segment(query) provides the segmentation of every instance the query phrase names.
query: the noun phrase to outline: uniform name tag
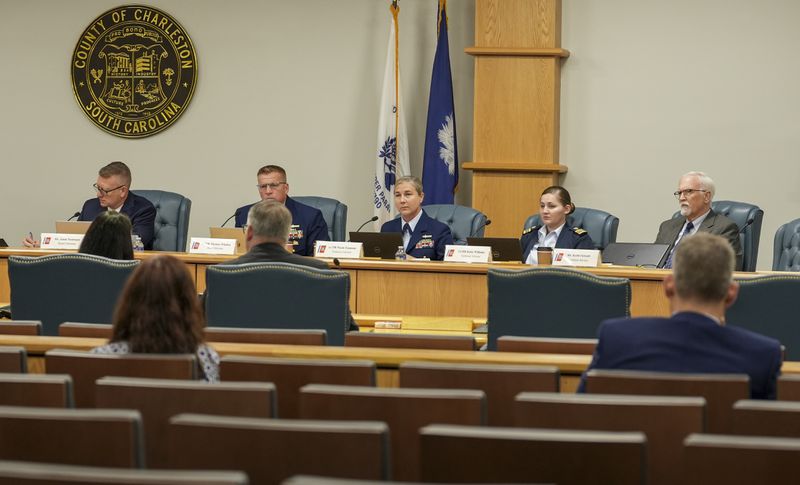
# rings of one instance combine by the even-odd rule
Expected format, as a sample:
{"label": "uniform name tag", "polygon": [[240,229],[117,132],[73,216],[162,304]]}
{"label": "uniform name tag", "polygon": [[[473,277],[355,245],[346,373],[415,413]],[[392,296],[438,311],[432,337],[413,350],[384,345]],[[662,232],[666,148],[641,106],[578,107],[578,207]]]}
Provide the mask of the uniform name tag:
{"label": "uniform name tag", "polygon": [[46,233],[42,233],[40,240],[41,241],[40,246],[43,249],[57,249],[78,250],[85,234]]}
{"label": "uniform name tag", "polygon": [[363,257],[363,243],[359,242],[321,241],[315,241],[314,255],[315,257],[326,258],[359,259]]}
{"label": "uniform name tag", "polygon": [[478,263],[487,263],[492,261],[491,246],[473,246],[451,245],[446,246],[444,261],[449,262]]}
{"label": "uniform name tag", "polygon": [[235,239],[191,237],[189,248],[189,253],[194,254],[211,254],[232,255],[236,253],[237,240]]}
{"label": "uniform name tag", "polygon": [[591,267],[599,267],[601,260],[599,250],[572,249],[553,248],[552,265],[555,266]]}

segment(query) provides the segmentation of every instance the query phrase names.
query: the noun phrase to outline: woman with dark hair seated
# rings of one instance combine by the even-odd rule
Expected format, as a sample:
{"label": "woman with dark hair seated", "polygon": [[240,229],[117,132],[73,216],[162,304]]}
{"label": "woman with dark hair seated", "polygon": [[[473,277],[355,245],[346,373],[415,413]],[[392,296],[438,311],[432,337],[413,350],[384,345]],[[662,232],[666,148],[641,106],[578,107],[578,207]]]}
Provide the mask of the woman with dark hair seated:
{"label": "woman with dark hair seated", "polygon": [[96,217],[89,227],[83,239],[79,248],[80,253],[97,255],[119,260],[133,260],[132,234],[132,225],[127,215],[113,211],[104,211]]}
{"label": "woman with dark hair seated", "polygon": [[566,225],[568,215],[576,210],[568,190],[561,186],[550,186],[543,191],[540,197],[540,215],[541,225],[527,228],[523,231],[520,243],[523,251],[522,262],[529,264],[539,264],[537,251],[539,247],[576,249],[594,249],[594,243],[586,230],[576,227],[570,227]]}
{"label": "woman with dark hair seated", "polygon": [[120,354],[135,353],[185,354],[195,354],[205,380],[211,382],[219,381],[219,355],[203,342],[203,329],[205,324],[195,288],[186,265],[174,257],[164,255],[145,260],[137,267],[125,286],[117,304],[113,319],[112,337],[107,345],[93,349],[93,353],[116,353]]}

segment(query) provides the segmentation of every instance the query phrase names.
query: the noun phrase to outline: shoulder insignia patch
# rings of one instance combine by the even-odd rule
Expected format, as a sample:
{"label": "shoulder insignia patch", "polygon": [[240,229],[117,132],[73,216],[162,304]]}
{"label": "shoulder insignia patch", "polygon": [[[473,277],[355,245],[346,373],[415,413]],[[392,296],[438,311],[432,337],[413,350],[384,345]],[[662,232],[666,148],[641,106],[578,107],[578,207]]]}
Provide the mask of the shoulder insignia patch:
{"label": "shoulder insignia patch", "polygon": [[588,232],[585,230],[580,228],[574,227],[576,228],[572,228],[572,230],[575,234],[580,235],[586,234]]}
{"label": "shoulder insignia patch", "polygon": [[523,230],[522,235],[526,235],[534,231],[537,231],[539,228],[539,226],[532,226]]}

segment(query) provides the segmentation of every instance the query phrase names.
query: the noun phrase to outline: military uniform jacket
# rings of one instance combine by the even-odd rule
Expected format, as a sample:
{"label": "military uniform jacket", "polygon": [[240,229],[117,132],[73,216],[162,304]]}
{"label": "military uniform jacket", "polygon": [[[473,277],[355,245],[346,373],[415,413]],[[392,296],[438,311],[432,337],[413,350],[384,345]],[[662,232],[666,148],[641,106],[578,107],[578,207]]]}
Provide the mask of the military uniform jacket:
{"label": "military uniform jacket", "polygon": [[[570,228],[565,225],[558,237],[555,247],[567,249],[595,249],[594,243],[588,233],[584,229],[578,228]],[[523,264],[527,260],[528,256],[533,248],[538,242],[540,226],[534,226],[524,230],[520,242],[523,251],[522,260]]]}
{"label": "military uniform jacket", "polygon": [[[328,227],[320,210],[296,201],[287,196],[285,205],[292,215],[292,226],[290,230],[289,241],[293,246],[295,254],[303,256],[314,256],[314,243],[318,240],[329,240]],[[237,228],[246,225],[248,213],[253,204],[249,204],[236,210],[235,217],[235,224]]]}
{"label": "military uniform jacket", "polygon": [[[156,214],[156,210],[153,204],[147,198],[129,192],[127,197],[119,211],[129,217],[132,225],[132,233],[141,237],[145,250],[151,250],[153,246],[154,236],[154,223]],[[109,209],[101,206],[98,198],[94,198],[86,201],[83,206],[78,221],[92,221],[101,213]]]}
{"label": "military uniform jacket", "polygon": [[[408,245],[405,249],[407,254],[416,258],[422,258],[426,257],[432,260],[443,260],[445,252],[446,245],[450,244],[454,244],[451,232],[447,225],[430,217],[422,209],[422,214],[415,228],[411,235]],[[381,228],[381,232],[395,232],[402,233],[402,228],[403,222],[401,216],[383,224]]]}

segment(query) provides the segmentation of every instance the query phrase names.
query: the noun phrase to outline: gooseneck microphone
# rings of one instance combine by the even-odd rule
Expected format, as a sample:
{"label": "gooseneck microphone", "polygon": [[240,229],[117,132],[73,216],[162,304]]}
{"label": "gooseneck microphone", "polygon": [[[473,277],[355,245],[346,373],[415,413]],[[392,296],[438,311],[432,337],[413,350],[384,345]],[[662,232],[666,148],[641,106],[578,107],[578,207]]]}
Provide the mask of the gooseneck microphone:
{"label": "gooseneck microphone", "polygon": [[475,232],[476,234],[481,230],[492,223],[492,221],[491,220],[487,218],[487,219]]}
{"label": "gooseneck microphone", "polygon": [[225,221],[220,227],[224,227],[225,225],[226,224],[238,214],[235,213],[228,218]]}
{"label": "gooseneck microphone", "polygon": [[373,217],[363,223],[355,232],[360,232],[361,229],[368,223],[377,221],[380,218],[377,216],[373,216]]}
{"label": "gooseneck microphone", "polygon": [[739,231],[739,233],[743,233],[753,222],[754,224],[754,218],[749,218]]}
{"label": "gooseneck microphone", "polygon": [[76,212],[66,221],[70,221],[80,216],[81,212]]}

